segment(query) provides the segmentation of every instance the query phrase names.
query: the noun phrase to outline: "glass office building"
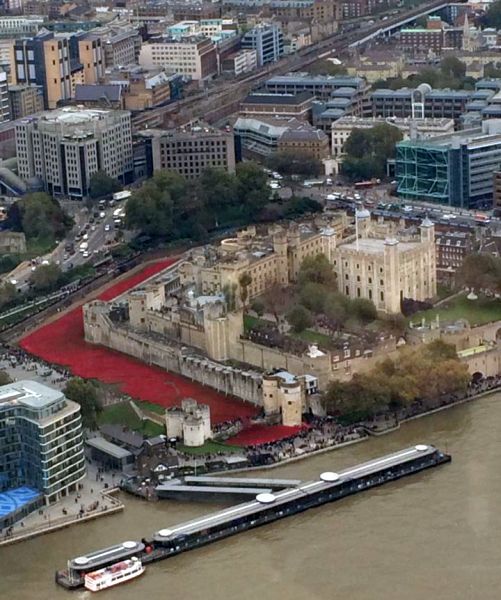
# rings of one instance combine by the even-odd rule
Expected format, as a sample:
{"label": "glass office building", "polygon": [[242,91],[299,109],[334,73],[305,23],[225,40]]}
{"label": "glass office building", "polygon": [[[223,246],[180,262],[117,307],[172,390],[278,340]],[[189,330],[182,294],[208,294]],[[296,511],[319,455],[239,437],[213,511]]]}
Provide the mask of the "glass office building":
{"label": "glass office building", "polygon": [[80,406],[76,403],[67,399],[62,392],[33,381],[18,381],[0,387],[0,492],[23,486],[30,486],[43,494],[46,503],[54,502],[77,488],[77,484],[85,475],[85,462],[83,446]]}
{"label": "glass office building", "polygon": [[430,202],[469,209],[491,208],[493,203],[493,172],[501,168],[501,127],[498,120],[483,122],[483,128],[462,131],[449,135],[442,135],[426,140],[413,139],[396,143],[396,170],[397,192],[400,197],[411,200]]}

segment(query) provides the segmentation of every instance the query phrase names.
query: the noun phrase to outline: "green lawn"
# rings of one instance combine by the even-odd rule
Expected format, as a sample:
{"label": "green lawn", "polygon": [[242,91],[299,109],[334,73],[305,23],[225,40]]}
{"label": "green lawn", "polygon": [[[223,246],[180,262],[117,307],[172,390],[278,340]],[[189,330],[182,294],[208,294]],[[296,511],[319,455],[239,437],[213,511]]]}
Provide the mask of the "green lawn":
{"label": "green lawn", "polygon": [[198,455],[210,453],[224,452],[227,453],[238,453],[242,451],[242,447],[226,444],[221,442],[211,441],[207,441],[203,446],[197,447],[189,447],[182,444],[177,444],[177,449],[182,452],[189,454]]}
{"label": "green lawn", "polygon": [[253,316],[248,314],[244,314],[243,321],[244,319],[244,330],[247,331],[257,326],[262,325],[275,325],[275,323],[271,321]]}
{"label": "green lawn", "polygon": [[466,294],[455,298],[449,302],[436,308],[414,314],[409,320],[416,324],[424,317],[429,321],[435,318],[438,313],[441,322],[453,322],[462,319],[467,319],[472,327],[485,324],[494,321],[501,320],[501,300],[488,298],[481,296],[476,300],[468,300]]}
{"label": "green lawn", "polygon": [[[125,426],[134,431],[141,433],[147,437],[153,437],[161,434],[165,434],[165,428],[149,420],[141,421],[133,410],[128,402],[125,402],[104,408],[100,414],[98,420],[98,425],[107,424],[117,424]],[[137,403],[140,405],[143,403]]]}
{"label": "green lawn", "polygon": [[332,341],[330,337],[324,334],[314,331],[310,330],[306,330],[300,333],[289,332],[289,335],[296,338],[301,339],[307,342],[317,344],[325,348],[331,345]]}

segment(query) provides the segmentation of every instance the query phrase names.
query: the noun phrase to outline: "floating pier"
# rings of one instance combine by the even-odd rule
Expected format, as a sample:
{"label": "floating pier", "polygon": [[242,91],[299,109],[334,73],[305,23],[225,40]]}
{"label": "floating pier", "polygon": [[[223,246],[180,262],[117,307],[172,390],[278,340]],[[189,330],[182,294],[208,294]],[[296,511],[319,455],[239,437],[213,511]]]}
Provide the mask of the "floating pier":
{"label": "floating pier", "polygon": [[430,445],[420,444],[361,464],[355,467],[335,472],[329,471],[320,473],[318,479],[274,492],[270,491],[260,492],[253,500],[177,525],[157,531],[149,540],[144,539],[139,542],[129,541],[68,560],[67,570],[56,572],[56,582],[69,589],[77,589],[83,585],[85,574],[136,555],[145,564],[164,559],[255,527],[260,526],[323,504],[351,495],[450,461],[451,457]]}

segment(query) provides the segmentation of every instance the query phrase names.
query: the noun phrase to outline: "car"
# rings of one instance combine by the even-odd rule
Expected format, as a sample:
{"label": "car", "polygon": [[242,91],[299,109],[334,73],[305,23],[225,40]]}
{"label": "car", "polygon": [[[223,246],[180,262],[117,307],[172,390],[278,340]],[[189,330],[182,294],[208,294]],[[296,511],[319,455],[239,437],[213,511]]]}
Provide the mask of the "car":
{"label": "car", "polygon": [[91,230],[91,231],[95,231],[96,229],[96,225],[92,225]]}
{"label": "car", "polygon": [[88,235],[86,232],[83,236],[83,240],[88,240]]}
{"label": "car", "polygon": [[110,224],[105,224],[104,229],[104,231],[108,232],[111,229]]}
{"label": "car", "polygon": [[48,260],[47,259],[43,259],[45,260],[42,260],[41,264],[44,266],[46,266],[50,264]]}
{"label": "car", "polygon": [[99,218],[103,219],[104,218],[106,217],[106,213],[103,211],[99,213]]}
{"label": "car", "polygon": [[88,250],[84,250],[82,253],[82,255],[84,258],[88,258],[89,256],[89,252]]}

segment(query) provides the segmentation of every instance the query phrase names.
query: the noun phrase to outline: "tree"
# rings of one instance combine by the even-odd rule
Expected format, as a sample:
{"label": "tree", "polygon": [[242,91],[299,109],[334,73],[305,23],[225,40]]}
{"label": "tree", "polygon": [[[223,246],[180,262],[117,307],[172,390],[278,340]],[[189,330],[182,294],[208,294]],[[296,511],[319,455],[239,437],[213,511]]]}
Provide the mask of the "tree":
{"label": "tree", "polygon": [[315,314],[320,314],[324,312],[325,303],[327,298],[325,287],[323,284],[311,281],[308,281],[302,285],[299,291],[299,297],[301,304]]}
{"label": "tree", "polygon": [[312,74],[333,76],[340,75],[346,75],[347,71],[346,67],[340,64],[336,64],[330,60],[319,60],[311,65],[308,69],[308,73]]}
{"label": "tree", "polygon": [[247,272],[245,272],[240,275],[239,279],[240,293],[240,298],[245,309],[247,305],[248,295],[248,289],[252,282],[252,276]]}
{"label": "tree", "polygon": [[490,4],[488,9],[482,20],[485,27],[492,27],[496,29],[501,28],[501,0],[497,0]]}
{"label": "tree", "polygon": [[7,305],[13,301],[17,294],[16,287],[12,283],[8,282],[4,282],[0,287],[0,309]]}
{"label": "tree", "polygon": [[402,133],[398,128],[386,123],[380,123],[369,129],[362,130],[357,128],[353,129],[344,146],[346,157],[343,161],[342,172],[351,179],[383,178],[386,174],[386,164],[388,159],[394,157],[396,143],[402,140]]}
{"label": "tree", "polygon": [[326,324],[332,331],[337,332],[346,320],[348,315],[347,310],[347,306],[349,299],[339,294],[329,294],[325,300],[324,305],[324,313],[327,320]]}
{"label": "tree", "polygon": [[280,314],[286,312],[292,301],[290,291],[286,288],[275,282],[272,286],[267,287],[261,298],[265,308],[265,311],[270,312],[274,317],[278,325],[280,318]]}
{"label": "tree", "polygon": [[58,202],[47,194],[40,192],[28,194],[13,204],[9,210],[7,220],[7,225],[14,230],[23,231],[29,240],[35,239],[47,241],[52,241],[58,238],[62,238],[73,223],[72,219],[64,212]]}
{"label": "tree", "polygon": [[263,302],[259,299],[255,299],[252,303],[251,306],[251,310],[253,310],[258,316],[262,316],[263,315],[265,310],[265,306]]}
{"label": "tree", "polygon": [[334,291],[336,287],[336,276],[331,264],[328,259],[324,254],[321,253],[314,256],[305,257],[301,264],[298,275],[298,282],[300,286],[302,286],[309,282],[318,283],[329,287]]}
{"label": "tree", "polygon": [[67,398],[79,404],[81,408],[82,423],[85,428],[94,429],[97,427],[97,418],[102,409],[99,399],[97,386],[94,383],[77,377],[69,380],[66,385],[63,392]]}
{"label": "tree", "polygon": [[110,195],[121,190],[122,186],[119,181],[111,177],[105,171],[99,170],[90,177],[89,193],[91,198],[95,199]]}
{"label": "tree", "polygon": [[236,174],[237,179],[238,199],[242,205],[242,211],[245,216],[255,218],[258,213],[264,208],[267,203],[269,195],[269,188],[267,184],[267,176],[261,167],[253,162],[242,162],[237,165]]}
{"label": "tree", "polygon": [[173,214],[174,204],[169,189],[161,189],[154,177],[153,179],[146,182],[139,190],[135,191],[127,203],[126,208],[126,224],[128,228],[141,230],[144,233],[153,237],[162,237],[169,238],[173,232]]}
{"label": "tree", "polygon": [[51,264],[47,265],[39,265],[31,275],[30,282],[36,291],[50,291],[55,289],[62,275],[62,272],[59,266],[55,264]]}
{"label": "tree", "polygon": [[490,254],[484,253],[475,253],[467,255],[456,275],[456,282],[476,291],[486,290],[495,293],[501,291],[501,259]]}
{"label": "tree", "polygon": [[297,333],[300,333],[312,325],[312,320],[311,313],[305,307],[301,305],[297,305],[288,312],[286,317],[293,330]]}
{"label": "tree", "polygon": [[308,154],[302,152],[286,151],[280,151],[269,156],[266,162],[269,168],[284,175],[298,175],[314,177],[322,174],[324,170],[321,161]]}
{"label": "tree", "polygon": [[377,310],[374,304],[371,300],[363,298],[355,298],[350,302],[349,307],[349,312],[358,319],[363,322],[368,323],[375,320],[377,317]]}

